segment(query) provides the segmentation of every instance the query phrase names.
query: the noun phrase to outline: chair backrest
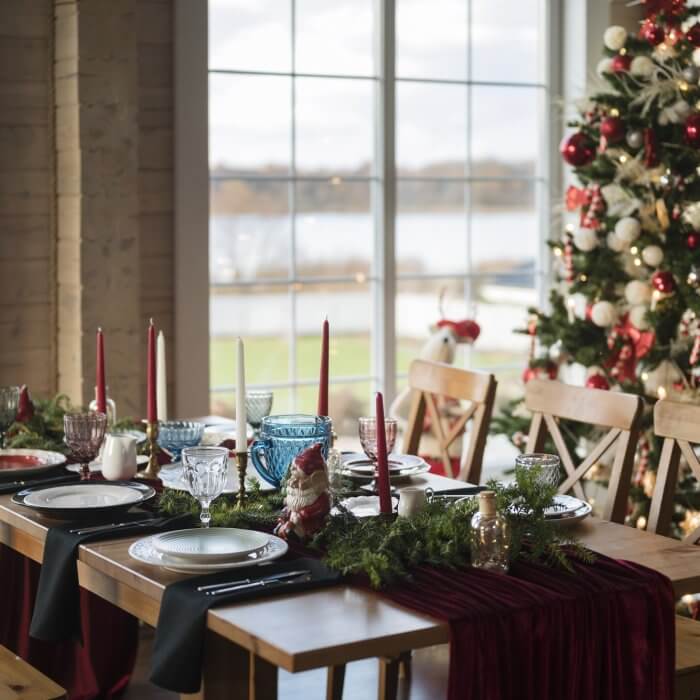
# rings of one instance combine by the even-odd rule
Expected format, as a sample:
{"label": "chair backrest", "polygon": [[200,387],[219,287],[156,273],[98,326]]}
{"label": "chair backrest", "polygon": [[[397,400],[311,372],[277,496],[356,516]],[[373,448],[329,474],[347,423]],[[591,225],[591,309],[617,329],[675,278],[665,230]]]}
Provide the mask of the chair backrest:
{"label": "chair backrest", "polygon": [[[533,415],[526,448],[526,452],[542,452],[549,432],[567,475],[559,489],[560,494],[572,490],[578,498],[585,499],[581,479],[602,456],[615,444],[615,455],[609,483],[607,499],[602,514],[605,519],[622,523],[626,516],[634,459],[643,407],[641,396],[572,386],[555,381],[533,379],[526,384],[525,404]],[[576,466],[568,450],[558,423],[559,418],[609,428],[607,432],[582,462]]]}
{"label": "chair backrest", "polygon": [[[647,530],[660,534],[669,535],[673,512],[674,497],[678,481],[679,462],[682,454],[696,479],[700,482],[700,463],[690,443],[700,443],[700,406],[666,400],[659,400],[654,407],[654,431],[657,436],[664,438],[647,525]],[[700,526],[684,537],[683,541],[694,543],[700,539]]]}
{"label": "chair backrest", "polygon": [[[472,419],[468,449],[462,449],[458,479],[478,484],[480,479],[484,452],[494,401],[497,383],[492,374],[463,370],[446,364],[417,359],[412,362],[409,372],[409,385],[413,393],[403,451],[408,454],[417,454],[423,429],[426,410],[430,419],[430,428],[439,446],[441,459],[447,475],[453,477],[453,472],[449,452],[450,445],[459,437],[464,435],[467,422]],[[446,428],[440,415],[435,397],[442,397],[469,402],[469,406],[454,416],[454,423]]]}

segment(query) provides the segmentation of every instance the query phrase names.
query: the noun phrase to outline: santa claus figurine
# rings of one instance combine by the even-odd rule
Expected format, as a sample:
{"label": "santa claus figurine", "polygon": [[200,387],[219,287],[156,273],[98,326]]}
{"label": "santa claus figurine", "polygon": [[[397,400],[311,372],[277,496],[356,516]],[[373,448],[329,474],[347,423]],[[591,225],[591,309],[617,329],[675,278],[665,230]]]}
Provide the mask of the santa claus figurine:
{"label": "santa claus figurine", "polygon": [[287,484],[287,494],[285,500],[285,506],[274,533],[286,540],[292,532],[302,540],[314,534],[322,528],[331,509],[331,502],[329,494],[329,483],[325,461],[322,454],[322,445],[317,443],[300,453],[292,463]]}

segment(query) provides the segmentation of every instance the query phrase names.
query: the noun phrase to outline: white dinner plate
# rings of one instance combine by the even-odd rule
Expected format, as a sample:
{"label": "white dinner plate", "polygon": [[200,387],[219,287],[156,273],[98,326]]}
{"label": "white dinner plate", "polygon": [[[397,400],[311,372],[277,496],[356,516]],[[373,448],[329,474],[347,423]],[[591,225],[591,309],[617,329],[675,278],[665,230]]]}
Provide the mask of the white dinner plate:
{"label": "white dinner plate", "polygon": [[184,563],[180,560],[172,558],[158,551],[155,547],[153,541],[156,536],[149,536],[136,541],[129,548],[129,555],[134,559],[146,564],[166,569],[177,573],[198,574],[237,568],[266,563],[279,558],[287,552],[288,546],[285,541],[275,536],[270,535],[267,546],[259,552],[253,552],[241,559],[228,562],[198,564],[194,563]]}
{"label": "white dinner plate", "polygon": [[34,449],[12,448],[0,449],[0,478],[7,478],[19,476],[23,477],[37,475],[54,469],[65,464],[67,458],[63,454],[51,451]]}
{"label": "white dinner plate", "polygon": [[161,553],[185,563],[220,563],[244,558],[255,552],[259,552],[266,547],[270,539],[270,535],[257,531],[238,528],[192,528],[168,532],[156,536],[153,541],[154,548]]}
{"label": "white dinner plate", "polygon": [[[392,482],[423,474],[430,471],[430,465],[420,459],[416,465],[394,470],[390,470],[390,479]],[[354,468],[343,466],[340,470],[341,475],[346,478],[362,480],[370,480],[374,479],[375,473],[373,467],[361,468],[358,467]]]}
{"label": "white dinner plate", "polygon": [[[102,463],[100,459],[97,459],[90,462],[89,466],[90,472],[97,472],[102,470]],[[149,457],[146,455],[137,455],[136,462],[137,460],[137,469],[141,469],[148,463]],[[71,464],[67,465],[66,469],[73,472],[80,473],[82,468],[80,464]]]}
{"label": "white dinner plate", "polygon": [[[159,477],[164,487],[171,489],[183,491],[189,491],[183,476],[182,462],[175,463],[163,465],[159,473]],[[238,493],[239,487],[239,482],[237,469],[235,459],[229,457],[228,469],[226,481],[223,492],[229,494]],[[246,481],[252,480],[258,483],[263,491],[271,491],[276,488],[260,478],[253,466],[249,464],[246,474]]]}
{"label": "white dinner plate", "polygon": [[[361,472],[368,472],[373,470],[374,464],[367,457],[364,453],[343,453],[341,458],[343,467],[349,470]],[[390,453],[388,459],[390,471],[397,471],[408,468],[413,468],[425,464],[425,462],[420,456]]]}
{"label": "white dinner plate", "polygon": [[554,496],[554,505],[544,510],[545,517],[549,519],[557,519],[569,517],[580,510],[583,507],[591,508],[586,502],[569,495],[562,494]]}
{"label": "white dinner plate", "polygon": [[[359,496],[357,497],[351,497],[342,501],[338,504],[358,518],[373,517],[380,515],[379,496]],[[398,504],[398,499],[392,496],[392,511],[396,512]],[[333,508],[332,515],[340,514],[342,512],[337,508]]]}

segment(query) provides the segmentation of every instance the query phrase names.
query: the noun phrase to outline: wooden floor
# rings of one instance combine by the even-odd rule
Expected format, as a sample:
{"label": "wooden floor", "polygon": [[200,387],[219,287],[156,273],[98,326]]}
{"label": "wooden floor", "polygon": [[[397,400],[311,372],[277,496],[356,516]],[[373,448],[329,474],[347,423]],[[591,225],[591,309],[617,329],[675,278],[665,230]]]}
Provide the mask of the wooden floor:
{"label": "wooden floor", "polygon": [[[428,648],[414,652],[412,679],[410,684],[401,678],[398,699],[403,700],[438,700],[446,697],[448,660],[447,646]],[[153,629],[142,625],[139,655],[134,678],[123,699],[128,700],[178,700],[179,696],[148,683],[153,635]],[[304,673],[292,674],[280,670],[279,683],[279,700],[325,700],[326,673],[324,668]],[[345,686],[344,700],[365,700],[376,697],[378,676],[377,660],[371,659],[348,664]]]}

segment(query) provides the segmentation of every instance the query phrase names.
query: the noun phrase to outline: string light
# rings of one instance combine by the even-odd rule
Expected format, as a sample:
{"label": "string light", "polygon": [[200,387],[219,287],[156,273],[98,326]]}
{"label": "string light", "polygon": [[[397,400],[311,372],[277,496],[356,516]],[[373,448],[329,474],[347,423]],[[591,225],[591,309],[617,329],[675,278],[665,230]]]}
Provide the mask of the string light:
{"label": "string light", "polygon": [[575,229],[574,225],[572,224],[567,224],[565,228],[566,232],[571,233],[573,233]]}
{"label": "string light", "polygon": [[657,391],[657,395],[660,400],[662,400],[666,398],[667,397],[667,393],[666,389],[662,386],[660,386]]}
{"label": "string light", "polygon": [[611,117],[618,117],[620,113],[618,109],[616,108],[612,108],[609,113]]}
{"label": "string light", "polygon": [[579,280],[582,282],[586,282],[588,278],[587,279],[587,275],[583,274],[580,274],[579,276]]}
{"label": "string light", "polygon": [[557,257],[561,257],[563,252],[561,248],[557,247],[553,248],[553,254]]}
{"label": "string light", "polygon": [[684,92],[688,90],[689,89],[689,85],[686,81],[682,80],[679,80],[677,84],[679,89]]}
{"label": "string light", "polygon": [[632,246],[630,249],[630,253],[634,255],[636,255],[639,251],[638,247],[636,246]]}
{"label": "string light", "polygon": [[620,163],[624,164],[628,159],[626,155],[624,155],[624,154],[620,156]]}
{"label": "string light", "polygon": [[634,259],[634,265],[638,267],[642,265],[642,260],[638,257]]}
{"label": "string light", "polygon": [[625,49],[624,47],[619,50],[619,54],[625,56],[627,52],[626,47]]}

